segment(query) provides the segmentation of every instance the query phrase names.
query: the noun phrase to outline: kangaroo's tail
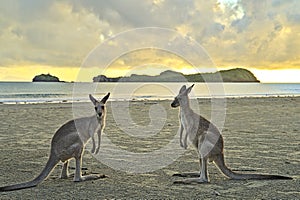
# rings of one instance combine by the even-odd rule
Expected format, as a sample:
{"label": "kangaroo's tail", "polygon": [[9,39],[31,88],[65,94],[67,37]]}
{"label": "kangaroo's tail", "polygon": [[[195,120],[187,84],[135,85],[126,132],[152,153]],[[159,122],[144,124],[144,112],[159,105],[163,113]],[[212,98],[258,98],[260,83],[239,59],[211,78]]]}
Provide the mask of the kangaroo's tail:
{"label": "kangaroo's tail", "polygon": [[10,191],[17,190],[34,187],[36,186],[45,179],[47,178],[47,177],[55,166],[58,164],[59,160],[54,156],[50,155],[49,159],[48,160],[46,165],[42,171],[36,178],[31,181],[23,183],[12,185],[8,186],[0,187],[0,192]]}
{"label": "kangaroo's tail", "polygon": [[226,166],[225,162],[224,161],[224,156],[222,153],[219,157],[218,155],[217,157],[214,161],[215,163],[221,171],[221,172],[227,176],[232,179],[239,180],[254,179],[258,180],[267,179],[271,180],[278,179],[292,179],[291,177],[276,175],[255,174],[243,174],[234,172]]}

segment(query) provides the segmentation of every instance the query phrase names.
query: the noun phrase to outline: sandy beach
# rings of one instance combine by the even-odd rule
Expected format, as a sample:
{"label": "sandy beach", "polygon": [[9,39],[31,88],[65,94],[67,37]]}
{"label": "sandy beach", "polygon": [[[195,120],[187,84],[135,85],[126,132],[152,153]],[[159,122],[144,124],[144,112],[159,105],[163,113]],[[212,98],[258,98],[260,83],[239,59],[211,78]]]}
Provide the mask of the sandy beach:
{"label": "sandy beach", "polygon": [[[197,154],[192,146],[169,165],[151,172],[135,174],[115,169],[101,162],[101,159],[95,159],[87,149],[83,157],[83,172],[87,174],[94,173],[106,174],[107,178],[79,183],[74,183],[71,178],[64,180],[58,179],[62,165],[58,165],[46,180],[36,187],[24,190],[0,193],[0,199],[300,199],[300,110],[300,97],[289,97],[275,98],[239,98],[227,99],[226,118],[222,133],[225,143],[225,156],[227,165],[232,169],[247,172],[284,175],[293,177],[293,180],[256,180],[238,181],[229,179],[219,172],[213,163],[209,163],[208,168],[211,182],[207,184],[183,185],[174,185],[173,181],[183,179],[178,177],[172,177],[172,173],[198,171],[198,163]],[[28,181],[38,175],[45,165],[49,155],[51,138],[57,129],[65,122],[73,118],[72,106],[71,102],[61,104],[16,104],[12,105],[0,104],[0,158],[1,162],[0,175],[0,186]],[[162,147],[176,134],[178,127],[178,109],[171,109],[169,100],[163,101],[141,101],[129,103],[129,110],[133,121],[140,126],[144,126],[150,123],[149,116],[149,108],[154,105],[162,106],[165,110],[167,118],[162,129],[155,136],[144,139],[129,136],[120,128],[112,113],[111,102],[107,105],[107,123],[104,134],[115,144],[130,152],[150,152]],[[210,99],[199,99],[200,113],[210,120],[211,106]],[[74,168],[74,161],[70,164]]]}

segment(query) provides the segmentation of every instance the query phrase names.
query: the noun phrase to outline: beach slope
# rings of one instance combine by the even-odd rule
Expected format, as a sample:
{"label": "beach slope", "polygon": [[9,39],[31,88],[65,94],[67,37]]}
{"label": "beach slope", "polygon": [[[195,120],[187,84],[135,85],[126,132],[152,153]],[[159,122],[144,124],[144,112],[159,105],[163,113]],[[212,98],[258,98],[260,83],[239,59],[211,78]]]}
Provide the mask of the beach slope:
{"label": "beach slope", "polygon": [[[211,162],[208,167],[211,183],[199,185],[172,185],[173,181],[180,179],[180,177],[172,177],[173,173],[192,171],[198,171],[198,161],[196,151],[191,147],[181,156],[171,164],[153,172],[140,174],[128,173],[116,170],[105,165],[93,157],[88,150],[84,153],[83,162],[83,172],[88,174],[93,173],[100,173],[109,176],[108,178],[79,183],[73,183],[72,179],[62,180],[58,178],[62,166],[57,166],[50,176],[37,187],[18,191],[0,193],[0,199],[138,199],[290,199],[300,199],[300,170],[299,166],[300,160],[300,97],[287,97],[285,98],[245,98],[227,99],[226,118],[222,133],[224,137],[226,163],[232,169],[247,172],[285,175],[293,177],[293,180],[240,181],[230,180],[221,174]],[[0,175],[0,186],[27,181],[35,177],[43,168],[49,155],[50,142],[55,130],[66,121],[73,118],[72,104],[67,104],[0,105],[0,158],[1,162]],[[144,140],[126,135],[115,121],[111,111],[111,106],[108,105],[106,135],[110,140],[124,149],[134,152],[151,151],[161,148],[162,143],[157,141],[169,140],[177,132],[178,124],[178,110],[170,108],[170,101],[129,102],[130,114],[134,122],[139,125],[145,125],[149,123],[149,108],[154,105],[159,105],[166,109],[167,117],[164,127],[157,135]],[[199,99],[200,113],[209,119],[211,111],[210,99]],[[74,167],[73,161],[70,167]]]}

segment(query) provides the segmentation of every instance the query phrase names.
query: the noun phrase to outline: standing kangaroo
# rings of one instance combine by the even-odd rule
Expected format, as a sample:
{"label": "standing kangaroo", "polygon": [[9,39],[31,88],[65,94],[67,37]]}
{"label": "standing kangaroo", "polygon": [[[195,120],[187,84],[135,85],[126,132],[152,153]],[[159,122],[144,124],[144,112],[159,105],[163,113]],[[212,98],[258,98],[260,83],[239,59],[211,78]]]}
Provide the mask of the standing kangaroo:
{"label": "standing kangaroo", "polygon": [[[240,180],[243,179],[292,179],[292,178],[283,176],[275,175],[251,174],[242,174],[234,172],[226,166],[224,161],[223,146],[223,138],[216,126],[203,117],[197,114],[190,108],[188,95],[193,87],[193,85],[188,88],[187,89],[185,85],[180,89],[179,93],[171,104],[172,108],[180,107],[180,115],[179,113],[180,125],[179,129],[180,137],[180,144],[183,148],[187,149],[187,139],[191,142],[198,152],[201,169],[201,173],[190,173],[174,174],[174,176],[187,177],[193,177],[180,181],[176,181],[173,183],[182,183],[187,184],[195,182],[198,183],[208,183],[209,181],[207,167],[207,161],[213,161],[217,166],[223,174],[232,179]],[[183,138],[183,131],[185,131],[185,135]]]}
{"label": "standing kangaroo", "polygon": [[0,187],[1,192],[5,191],[9,191],[23,189],[37,186],[41,182],[47,177],[57,164],[61,161],[64,163],[60,177],[64,179],[69,177],[68,173],[68,169],[69,159],[75,158],[76,162],[76,168],[74,178],[74,182],[79,182],[87,180],[93,180],[104,177],[99,175],[90,175],[82,176],[81,172],[82,158],[85,146],[92,137],[93,143],[93,147],[92,152],[96,151],[95,150],[95,142],[93,136],[97,131],[98,137],[98,146],[96,152],[97,154],[99,152],[101,133],[105,126],[105,121],[106,113],[105,104],[110,94],[109,92],[101,101],[98,101],[91,95],[88,96],[94,105],[96,114],[92,116],[80,118],[69,121],[64,124],[57,130],[52,139],[51,144],[51,149],[49,158],[46,165],[40,174],[36,178],[31,181],[23,183],[8,186]]}

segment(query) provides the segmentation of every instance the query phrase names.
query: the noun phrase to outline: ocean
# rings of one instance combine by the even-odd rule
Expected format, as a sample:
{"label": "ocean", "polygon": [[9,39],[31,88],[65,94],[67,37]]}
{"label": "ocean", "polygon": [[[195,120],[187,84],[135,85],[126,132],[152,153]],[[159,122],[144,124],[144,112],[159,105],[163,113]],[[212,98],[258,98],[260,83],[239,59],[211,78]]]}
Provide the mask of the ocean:
{"label": "ocean", "polygon": [[[184,84],[190,85],[193,83],[110,83],[54,83],[10,82],[0,82],[0,103],[3,104],[28,103],[32,103],[83,102],[88,101],[88,94],[92,94],[101,97],[107,92],[111,92],[110,100],[114,101],[121,100],[156,100],[173,99],[177,94],[180,88]],[[195,86],[191,94],[191,98],[221,98],[244,97],[269,97],[300,96],[300,83],[291,84],[273,83],[195,83]]]}

